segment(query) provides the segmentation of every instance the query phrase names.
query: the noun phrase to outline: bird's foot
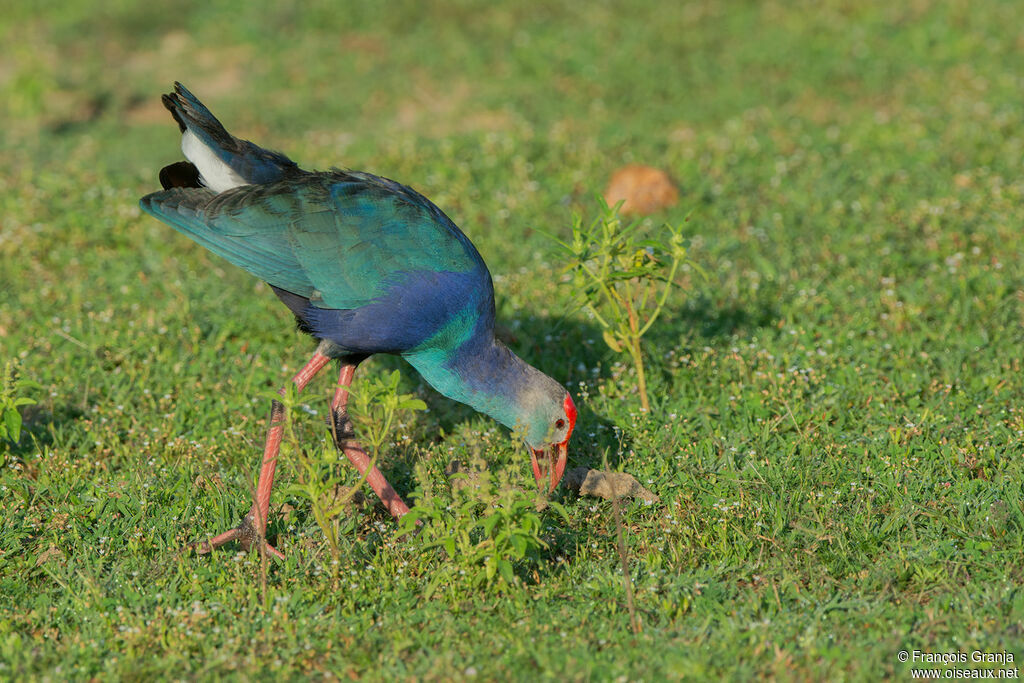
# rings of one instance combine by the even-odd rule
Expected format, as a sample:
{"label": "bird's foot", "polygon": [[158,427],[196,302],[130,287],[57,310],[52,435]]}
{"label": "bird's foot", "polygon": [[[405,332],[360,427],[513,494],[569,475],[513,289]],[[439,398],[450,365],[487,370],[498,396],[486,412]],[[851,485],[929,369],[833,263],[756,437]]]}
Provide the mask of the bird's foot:
{"label": "bird's foot", "polygon": [[339,450],[343,449],[346,443],[355,438],[355,431],[354,426],[346,410],[333,408],[331,412],[331,421],[332,433],[335,444]]}
{"label": "bird's foot", "polygon": [[190,546],[199,554],[207,554],[231,541],[238,540],[243,549],[247,551],[251,550],[254,545],[263,551],[280,559],[284,559],[285,555],[273,547],[259,534],[253,521],[253,513],[249,512],[237,527],[205,541],[193,542]]}

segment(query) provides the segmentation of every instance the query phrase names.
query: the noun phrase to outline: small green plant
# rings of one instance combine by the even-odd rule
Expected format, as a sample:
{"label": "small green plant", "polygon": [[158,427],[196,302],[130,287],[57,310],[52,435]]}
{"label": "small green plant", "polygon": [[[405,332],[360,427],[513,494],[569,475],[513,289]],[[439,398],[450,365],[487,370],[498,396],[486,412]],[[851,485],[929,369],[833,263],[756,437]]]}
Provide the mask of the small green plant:
{"label": "small green plant", "polygon": [[[535,498],[512,485],[507,476],[493,475],[477,463],[473,471],[454,475],[461,482],[453,487],[452,499],[448,505],[444,496],[420,497],[415,507],[400,521],[402,533],[419,533],[424,549],[443,548],[450,560],[446,571],[439,572],[427,591],[430,595],[444,582],[454,580],[456,572],[468,582],[470,588],[515,586],[522,583],[516,568],[522,569],[539,559],[541,551],[549,547],[542,535],[542,514],[538,509]],[[568,515],[558,503],[548,502],[546,506],[555,511],[568,523]]]}
{"label": "small green plant", "polygon": [[570,255],[566,270],[572,273],[571,285],[581,298],[583,307],[591,313],[602,328],[604,341],[616,353],[628,352],[636,369],[638,389],[643,412],[650,410],[641,341],[664,309],[680,267],[687,262],[684,238],[677,228],[665,223],[664,230],[668,236],[667,244],[648,236],[642,239],[639,234],[639,220],[625,225],[617,212],[621,203],[610,208],[601,198],[602,212],[591,224],[585,225],[581,214],[574,215],[571,243],[558,241]]}
{"label": "small green plant", "polygon": [[10,360],[5,365],[0,382],[0,440],[6,440],[16,443],[20,440],[23,419],[18,407],[37,404],[35,400],[20,394],[26,389],[39,387],[37,383],[19,377],[19,372],[16,361]]}
{"label": "small green plant", "polygon": [[358,389],[351,392],[351,400],[350,411],[361,440],[370,453],[372,460],[376,460],[382,447],[387,443],[397,420],[416,411],[422,411],[427,409],[425,402],[411,394],[402,394],[397,390],[402,376],[397,369],[385,378],[372,377],[360,383]]}
{"label": "small green plant", "polygon": [[[288,492],[309,500],[314,518],[323,532],[334,557],[338,556],[340,548],[342,512],[365,480],[365,476],[353,486],[345,488],[343,484],[348,468],[339,465],[339,453],[330,443],[308,452],[297,444],[291,419],[286,419],[282,455],[295,454],[299,468],[298,481],[287,488]],[[356,425],[359,439],[366,447],[371,457],[371,463],[376,463],[397,422],[413,412],[426,409],[426,404],[411,394],[399,394],[400,372],[396,370],[385,378],[369,377],[360,382],[357,390],[350,390],[351,401],[349,408]],[[290,386],[285,395],[279,398],[286,407],[286,414],[291,415],[291,408],[298,402],[294,387]]]}
{"label": "small green plant", "polygon": [[337,558],[340,552],[341,528],[341,514],[357,487],[346,491],[342,486],[344,468],[340,465],[337,450],[329,442],[318,446],[311,451],[299,446],[289,417],[285,422],[285,437],[282,441],[281,457],[293,457],[298,466],[297,480],[285,488],[285,492],[308,500],[314,518],[324,535],[333,557]]}

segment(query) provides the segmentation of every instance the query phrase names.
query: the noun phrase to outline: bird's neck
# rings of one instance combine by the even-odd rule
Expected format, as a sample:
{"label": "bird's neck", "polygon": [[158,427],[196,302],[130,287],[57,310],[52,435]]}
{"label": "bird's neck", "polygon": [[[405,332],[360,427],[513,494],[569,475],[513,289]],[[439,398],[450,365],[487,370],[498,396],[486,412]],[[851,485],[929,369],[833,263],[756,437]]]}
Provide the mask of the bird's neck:
{"label": "bird's neck", "polygon": [[478,327],[452,350],[430,344],[402,355],[412,364],[428,383],[445,396],[468,405],[514,430],[525,420],[520,399],[524,386],[538,371],[520,359],[502,343],[494,339],[492,331],[487,325],[484,329]]}

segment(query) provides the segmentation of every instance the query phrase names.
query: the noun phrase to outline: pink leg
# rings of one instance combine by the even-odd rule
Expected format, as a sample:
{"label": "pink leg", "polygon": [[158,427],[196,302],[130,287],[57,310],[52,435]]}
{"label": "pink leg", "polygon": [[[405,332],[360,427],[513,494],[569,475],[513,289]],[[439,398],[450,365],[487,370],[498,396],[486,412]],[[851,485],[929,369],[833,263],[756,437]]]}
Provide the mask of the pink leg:
{"label": "pink leg", "polygon": [[[263,457],[253,506],[238,527],[223,533],[211,539],[193,544],[199,554],[203,554],[234,540],[239,540],[243,548],[248,550],[254,542],[263,539],[267,526],[270,498],[283,431],[284,408],[280,401],[272,401],[270,424],[266,437]],[[330,361],[330,358],[317,351],[304,367],[291,379],[300,392]],[[272,554],[283,559],[284,555],[263,540],[263,548]],[[283,395],[286,389],[282,388],[279,393]]]}
{"label": "pink leg", "polygon": [[356,365],[346,363],[341,369],[335,394],[331,404],[331,412],[334,423],[334,436],[337,447],[342,450],[361,475],[365,476],[366,480],[396,520],[410,511],[408,507],[376,466],[372,464],[366,452],[354,441],[349,438],[353,435],[346,408],[349,395],[348,389],[352,381]]}

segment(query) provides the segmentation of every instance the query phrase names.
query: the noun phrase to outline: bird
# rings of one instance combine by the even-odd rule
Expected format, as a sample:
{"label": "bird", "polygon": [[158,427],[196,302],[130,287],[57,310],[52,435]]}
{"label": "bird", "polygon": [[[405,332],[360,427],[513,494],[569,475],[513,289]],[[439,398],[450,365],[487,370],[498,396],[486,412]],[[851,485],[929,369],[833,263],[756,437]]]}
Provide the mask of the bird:
{"label": "bird", "polygon": [[[557,381],[525,362],[494,336],[495,304],[491,274],[473,243],[439,207],[410,187],[371,173],[350,170],[306,171],[285,155],[232,136],[206,106],[181,83],[175,82],[174,91],[161,98],[180,130],[183,159],[163,167],[158,176],[163,189],[140,198],[140,209],[266,283],[294,317],[299,329],[316,339],[316,351],[290,382],[300,391],[333,360],[341,366],[330,410],[331,431],[335,445],[357,469],[396,519],[410,510],[359,444],[347,409],[349,391],[358,364],[376,353],[403,357],[437,392],[487,415],[522,437],[528,448],[533,474],[541,490],[554,491],[564,472],[578,411],[568,391]],[[273,399],[252,507],[237,527],[192,545],[201,554],[233,541],[280,558],[284,555],[266,541],[270,499],[283,431],[284,405]]]}

